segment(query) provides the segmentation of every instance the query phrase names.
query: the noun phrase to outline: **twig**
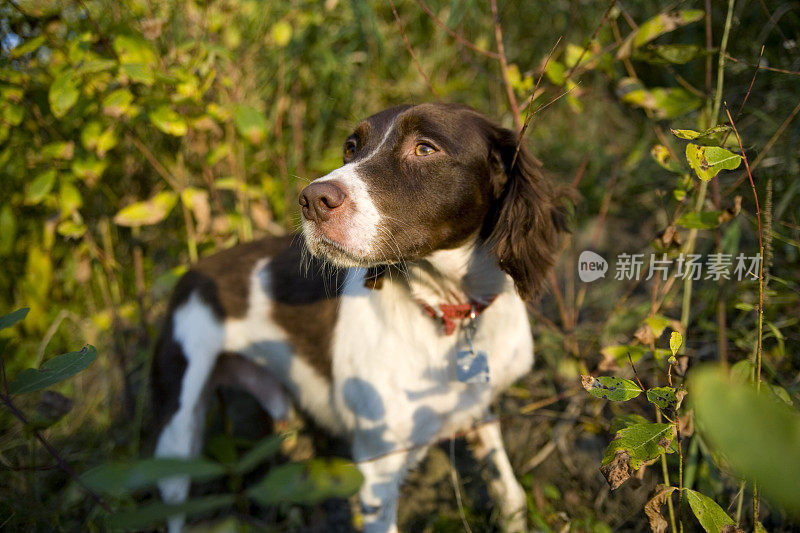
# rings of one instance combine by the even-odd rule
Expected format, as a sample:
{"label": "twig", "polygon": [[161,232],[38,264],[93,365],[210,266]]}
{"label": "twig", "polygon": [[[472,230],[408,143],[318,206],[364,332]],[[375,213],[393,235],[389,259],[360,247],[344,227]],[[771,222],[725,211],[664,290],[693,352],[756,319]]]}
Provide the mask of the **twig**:
{"label": "twig", "polygon": [[76,0],[85,13],[87,18],[94,27],[98,35],[98,37],[108,51],[115,60],[119,61],[119,57],[102,30],[97,22],[92,15],[90,11],[85,4],[83,0]]}
{"label": "twig", "polygon": [[764,262],[764,249],[760,208],[758,197],[748,160],[743,147],[741,139],[732,117],[726,105],[725,110],[734,133],[737,139],[750,183],[756,206],[756,213],[758,226],[759,248],[760,255],[759,270],[759,301],[758,334],[756,351],[756,355],[754,363],[754,375],[757,385],[760,389],[763,322],[764,302],[763,272]]}
{"label": "twig", "polygon": [[434,96],[439,100],[440,98],[437,92],[433,86],[430,80],[422,68],[411,46],[403,25],[395,6],[394,1],[390,0],[390,2],[394,16],[403,38],[407,50],[411,56],[414,63],[415,63],[416,67]]}
{"label": "twig", "polygon": [[[757,329],[757,342],[753,373],[752,377],[756,384],[757,391],[760,391],[763,325],[764,301],[764,250],[760,210],[758,198],[748,160],[739,134],[729,110],[725,104],[725,109],[726,113],[737,139],[750,183],[756,206],[756,212],[758,225],[759,247],[760,258],[759,265],[759,301]],[[753,505],[754,523],[758,523],[759,517],[760,501],[758,484],[754,482],[753,489]]]}
{"label": "twig", "polygon": [[515,153],[509,169],[513,171],[521,146],[523,138],[532,119],[535,113],[531,115],[531,107],[535,96],[553,53],[563,37],[560,36],[548,54],[543,67],[535,85],[528,100],[525,122],[519,131]]}
{"label": "twig", "polygon": [[595,29],[593,33],[574,65],[572,65],[565,75],[565,82],[569,80],[575,70],[582,61],[590,46],[607,20],[613,8],[616,4],[618,0],[611,0],[601,20]]}
{"label": "twig", "polygon": [[173,190],[178,191],[182,190],[178,186],[174,178],[164,165],[160,163],[153,153],[149,149],[138,137],[133,131],[132,129],[128,128],[128,137],[156,171],[170,186]]}
{"label": "twig", "polygon": [[627,352],[627,356],[629,361],[629,363],[634,373],[634,375],[642,391],[645,391],[646,389],[643,384],[639,376],[631,357],[630,352]]}
{"label": "twig", "polygon": [[455,464],[455,441],[456,435],[454,434],[450,441],[450,461],[451,479],[455,493],[460,517],[465,530],[469,533],[473,533],[465,516],[461,491],[457,472]]}
{"label": "twig", "polygon": [[[800,101],[798,103],[789,115],[767,142],[757,156],[750,167],[752,170],[756,169],[763,160],[767,153],[771,150],[775,143],[785,130],[790,123],[800,111]],[[726,195],[732,193],[744,180],[747,173],[743,173],[726,191]]]}
{"label": "twig", "polygon": [[508,72],[508,65],[503,40],[502,30],[499,18],[496,0],[490,0],[494,24],[496,43],[497,41],[498,58],[500,65],[502,75],[507,96],[517,131],[521,131],[522,127],[519,115],[519,108],[510,79]]}
{"label": "twig", "polygon": [[548,406],[575,395],[583,389],[577,388],[573,388],[547,398],[533,402],[524,406],[519,409],[519,414],[528,414],[547,406]]}
{"label": "twig", "polygon": [[764,53],[765,45],[762,44],[758,60],[749,86],[745,96],[741,103],[736,115],[737,119],[740,117],[744,106],[748,99],[755,81],[756,77],[761,66],[761,59]]}
{"label": "twig", "polygon": [[437,25],[443,29],[457,41],[467,47],[480,54],[493,59],[499,59],[499,55],[495,52],[489,51],[479,47],[462,36],[462,35],[448,27],[445,23],[438,18],[422,0],[414,0],[418,5]]}
{"label": "twig", "polygon": [[[760,66],[760,69],[773,72],[796,76],[800,76],[800,71],[793,71],[774,67],[766,66]],[[726,53],[723,53],[725,58],[736,63],[743,64],[752,67],[756,67],[756,66],[746,61],[738,59]]]}

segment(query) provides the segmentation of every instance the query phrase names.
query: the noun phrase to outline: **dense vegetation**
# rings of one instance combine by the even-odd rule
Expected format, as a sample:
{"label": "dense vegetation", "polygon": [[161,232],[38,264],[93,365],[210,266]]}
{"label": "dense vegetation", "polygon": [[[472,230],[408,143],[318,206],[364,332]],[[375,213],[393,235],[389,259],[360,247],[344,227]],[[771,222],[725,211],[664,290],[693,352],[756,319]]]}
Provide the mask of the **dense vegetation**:
{"label": "dense vegetation", "polygon": [[[151,451],[147,384],[152,346],[170,289],[188,264],[203,255],[261,235],[290,231],[297,224],[296,194],[308,181],[339,166],[342,140],[356,121],[391,104],[440,99],[466,103],[517,129],[526,124],[525,140],[555,180],[576,185],[580,199],[548,293],[531,307],[537,341],[537,370],[498,405],[515,467],[530,495],[530,521],[541,530],[678,529],[718,531],[730,522],[746,529],[790,530],[798,524],[800,361],[798,261],[800,257],[800,4],[766,0],[656,2],[409,0],[390,2],[211,0],[203,1],[5,0],[0,9],[0,316],[25,306],[30,312],[0,318],[4,408],[0,413],[0,526],[15,530],[103,528],[106,513],[148,503],[151,493],[127,486],[97,494],[126,475],[119,469],[103,480],[86,478],[97,500],[58,464],[82,473],[110,461],[143,458]],[[273,523],[286,530],[310,522],[323,510],[248,498],[246,472],[267,459],[286,485],[297,472],[277,470],[276,445],[263,428],[243,438],[227,415],[224,396],[212,413],[208,456],[228,481],[204,490],[221,495],[202,508],[256,527]],[[435,474],[445,455],[437,448],[412,484],[400,521],[408,527],[459,531],[464,519],[479,531],[494,523],[491,511],[466,477],[463,508],[456,503],[449,477]],[[645,276],[659,258],[676,259],[680,253],[701,255],[706,268],[711,254],[729,254],[731,275],[693,278]],[[74,364],[72,373],[91,366],[49,390],[26,393],[23,368]],[[589,248],[610,262],[604,279],[582,283],[577,258]],[[644,254],[641,281],[618,275],[620,254]],[[733,270],[738,254],[764,257],[763,265],[738,280]],[[279,445],[290,451],[299,438],[293,433]],[[70,351],[70,358],[53,362],[53,355]],[[286,501],[308,501],[287,492]]]}

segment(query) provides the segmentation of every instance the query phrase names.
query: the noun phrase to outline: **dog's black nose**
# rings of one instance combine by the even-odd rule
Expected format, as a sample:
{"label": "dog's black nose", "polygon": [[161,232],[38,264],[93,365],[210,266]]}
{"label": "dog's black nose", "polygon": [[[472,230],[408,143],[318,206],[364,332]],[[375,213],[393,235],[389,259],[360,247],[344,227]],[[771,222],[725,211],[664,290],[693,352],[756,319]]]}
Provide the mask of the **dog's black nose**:
{"label": "dog's black nose", "polygon": [[299,202],[302,208],[303,216],[310,221],[319,222],[327,221],[330,217],[331,212],[342,205],[347,197],[341,186],[332,181],[324,181],[326,182],[313,183],[306,187],[301,193],[299,198]]}

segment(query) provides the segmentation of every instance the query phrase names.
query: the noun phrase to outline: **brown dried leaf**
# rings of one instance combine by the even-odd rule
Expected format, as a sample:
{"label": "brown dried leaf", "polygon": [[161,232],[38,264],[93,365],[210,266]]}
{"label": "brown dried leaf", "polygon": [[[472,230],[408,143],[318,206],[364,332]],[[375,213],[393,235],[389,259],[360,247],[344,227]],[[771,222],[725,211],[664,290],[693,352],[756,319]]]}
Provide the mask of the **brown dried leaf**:
{"label": "brown dried leaf", "polygon": [[652,531],[655,533],[665,533],[668,527],[668,523],[661,513],[661,509],[676,488],[659,484],[657,486],[653,495],[644,507]]}
{"label": "brown dried leaf", "polygon": [[625,481],[631,477],[633,471],[630,465],[630,456],[626,450],[618,450],[615,455],[612,461],[606,465],[600,467],[600,470],[606,479],[612,491],[622,485]]}
{"label": "brown dried leaf", "polygon": [[634,334],[635,338],[645,345],[651,345],[655,341],[655,337],[653,332],[651,328],[648,324],[642,324],[637,330]]}
{"label": "brown dried leaf", "polygon": [[694,429],[694,417],[692,411],[688,411],[678,418],[678,423],[680,432],[682,437],[689,437],[693,435]]}

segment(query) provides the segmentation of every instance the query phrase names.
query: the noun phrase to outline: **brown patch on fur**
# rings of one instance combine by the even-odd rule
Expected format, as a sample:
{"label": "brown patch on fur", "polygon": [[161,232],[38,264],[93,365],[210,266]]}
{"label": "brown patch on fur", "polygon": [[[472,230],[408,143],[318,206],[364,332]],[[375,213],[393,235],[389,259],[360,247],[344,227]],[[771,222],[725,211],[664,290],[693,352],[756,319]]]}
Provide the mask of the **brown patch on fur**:
{"label": "brown patch on fur", "polygon": [[217,318],[221,321],[228,317],[240,317],[246,315],[248,304],[250,274],[258,260],[268,257],[289,246],[291,237],[263,239],[240,245],[202,259],[178,281],[169,304],[166,321],[157,342],[153,362],[151,384],[153,404],[158,426],[162,427],[179,407],[182,379],[187,366],[187,359],[180,345],[173,339],[173,316],[176,309],[188,301],[191,294],[196,291],[201,299],[210,307]]}
{"label": "brown patch on fur", "polygon": [[273,258],[269,265],[271,295],[274,300],[272,318],[286,333],[297,355],[324,377],[330,380],[332,376],[331,347],[333,328],[338,315],[338,305],[345,274],[343,270],[323,264],[321,260],[308,256],[306,260],[308,264],[302,264],[303,254],[308,254],[301,238],[296,238],[288,248]]}

